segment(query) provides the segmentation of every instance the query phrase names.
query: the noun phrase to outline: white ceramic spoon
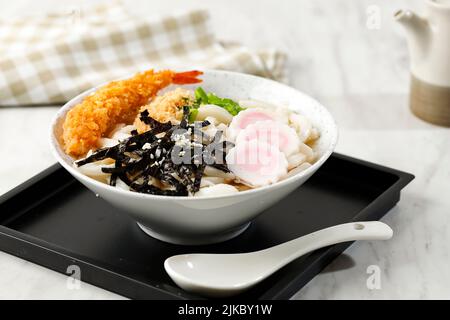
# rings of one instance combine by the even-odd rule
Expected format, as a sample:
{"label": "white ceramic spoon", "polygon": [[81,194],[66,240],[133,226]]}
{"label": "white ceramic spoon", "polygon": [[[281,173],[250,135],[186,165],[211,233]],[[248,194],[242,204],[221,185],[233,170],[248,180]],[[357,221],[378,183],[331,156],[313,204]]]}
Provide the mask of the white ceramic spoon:
{"label": "white ceramic spoon", "polygon": [[386,240],[392,237],[393,231],[388,225],[377,221],[370,222],[356,222],[343,224],[323,229],[290,241],[270,248],[254,252],[235,254],[188,254],[173,256],[165,260],[164,266],[166,271],[176,284],[187,291],[195,292],[205,296],[224,297],[237,294],[255,285],[295,259],[317,249],[338,243],[359,240]]}

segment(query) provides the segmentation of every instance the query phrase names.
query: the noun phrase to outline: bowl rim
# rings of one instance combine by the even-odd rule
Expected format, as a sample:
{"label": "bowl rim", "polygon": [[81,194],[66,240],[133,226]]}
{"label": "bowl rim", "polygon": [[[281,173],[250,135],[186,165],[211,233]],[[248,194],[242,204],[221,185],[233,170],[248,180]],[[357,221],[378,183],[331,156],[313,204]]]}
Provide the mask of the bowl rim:
{"label": "bowl rim", "polygon": [[[62,149],[54,133],[54,129],[60,118],[76,105],[69,107],[67,106],[77,100],[90,94],[111,81],[104,82],[92,88],[86,90],[71,99],[61,106],[53,117],[50,126],[49,138],[51,153],[62,166],[72,175],[79,180],[86,181],[91,184],[106,191],[136,198],[162,200],[205,201],[230,198],[244,197],[263,192],[272,189],[276,189],[291,184],[307,175],[316,171],[330,156],[334,151],[337,144],[339,134],[337,125],[335,120],[331,113],[317,100],[303,92],[297,89],[275,80],[239,72],[213,69],[201,68],[200,70],[205,73],[212,73],[227,74],[236,77],[241,77],[266,81],[291,90],[294,90],[312,101],[327,114],[331,121],[332,127],[327,129],[331,130],[331,142],[319,159],[308,168],[298,173],[283,180],[272,184],[243,191],[233,194],[202,197],[176,196],[157,195],[135,192],[128,190],[124,190],[101,182],[82,173],[71,165],[68,165],[64,159],[59,155],[58,148],[62,153],[66,153]],[[135,73],[131,74],[112,81],[116,81],[132,77]],[[180,68],[180,71],[185,70]]]}

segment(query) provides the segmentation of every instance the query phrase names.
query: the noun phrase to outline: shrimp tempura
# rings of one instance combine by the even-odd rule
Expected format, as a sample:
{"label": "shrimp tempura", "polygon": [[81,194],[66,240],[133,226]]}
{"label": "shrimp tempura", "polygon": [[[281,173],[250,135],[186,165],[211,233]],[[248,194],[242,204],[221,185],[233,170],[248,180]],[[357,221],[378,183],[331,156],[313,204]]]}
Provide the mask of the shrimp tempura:
{"label": "shrimp tempura", "polygon": [[96,149],[98,145],[98,140],[106,135],[119,123],[132,123],[140,107],[148,103],[149,99],[155,96],[159,90],[171,84],[188,84],[202,82],[196,77],[203,72],[195,71],[176,73],[169,70],[157,72],[150,70],[145,72],[139,73],[129,79],[112,82],[100,88],[92,94],[87,97],[79,104],[74,107],[67,113],[63,126],[63,138],[65,151],[70,155],[77,157],[83,156],[91,149]]}

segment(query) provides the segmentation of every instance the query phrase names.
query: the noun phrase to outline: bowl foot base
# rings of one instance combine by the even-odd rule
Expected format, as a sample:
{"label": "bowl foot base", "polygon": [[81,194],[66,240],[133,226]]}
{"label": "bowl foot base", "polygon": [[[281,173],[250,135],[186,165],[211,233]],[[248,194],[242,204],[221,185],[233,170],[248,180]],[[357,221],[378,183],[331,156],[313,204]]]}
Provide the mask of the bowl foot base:
{"label": "bowl foot base", "polygon": [[159,240],[173,244],[182,245],[201,245],[217,243],[225,241],[233,238],[239,235],[245,231],[249,226],[251,222],[239,227],[232,230],[217,234],[197,237],[177,237],[165,235],[155,231],[148,227],[141,224],[142,223],[137,222],[137,224],[142,231],[148,235]]}

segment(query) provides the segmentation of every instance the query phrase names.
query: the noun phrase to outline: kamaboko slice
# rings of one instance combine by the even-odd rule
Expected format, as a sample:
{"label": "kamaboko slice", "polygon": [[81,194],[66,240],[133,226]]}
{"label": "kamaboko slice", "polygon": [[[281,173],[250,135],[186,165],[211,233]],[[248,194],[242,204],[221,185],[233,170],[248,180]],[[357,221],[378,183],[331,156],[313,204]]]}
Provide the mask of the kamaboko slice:
{"label": "kamaboko slice", "polygon": [[239,181],[253,187],[258,187],[268,185],[276,182],[280,180],[280,178],[287,174],[288,163],[284,154],[275,146],[273,146],[264,141],[255,140],[243,141],[231,148],[226,157],[227,165],[231,172],[237,177]]}
{"label": "kamaboko slice", "polygon": [[269,110],[261,108],[250,108],[240,112],[235,116],[231,122],[227,131],[227,138],[232,141],[234,141],[240,132],[240,131],[244,129],[248,126],[259,121],[266,121],[268,120],[277,121],[277,115]]}
{"label": "kamaboko slice", "polygon": [[286,124],[279,122],[269,120],[267,121],[259,121],[249,125],[243,130],[241,130],[236,139],[236,144],[255,139],[268,143],[268,144],[276,147],[288,157],[293,154],[298,152],[300,143],[299,138],[295,130]]}

